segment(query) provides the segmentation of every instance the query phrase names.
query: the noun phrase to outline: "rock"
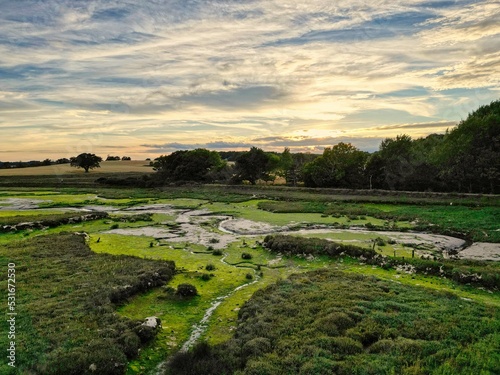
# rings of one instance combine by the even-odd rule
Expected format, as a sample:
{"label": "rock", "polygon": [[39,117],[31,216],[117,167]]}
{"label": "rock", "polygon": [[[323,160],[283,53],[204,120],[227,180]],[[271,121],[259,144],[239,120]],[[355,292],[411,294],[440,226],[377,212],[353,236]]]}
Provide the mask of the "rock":
{"label": "rock", "polygon": [[151,317],[147,317],[142,325],[148,327],[155,329],[161,327],[161,320],[157,317],[153,316]]}

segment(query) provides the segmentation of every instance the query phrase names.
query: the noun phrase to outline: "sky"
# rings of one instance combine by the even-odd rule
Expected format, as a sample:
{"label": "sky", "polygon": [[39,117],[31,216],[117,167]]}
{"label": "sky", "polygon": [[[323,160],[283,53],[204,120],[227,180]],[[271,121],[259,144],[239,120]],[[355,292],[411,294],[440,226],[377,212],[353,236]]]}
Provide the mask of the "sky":
{"label": "sky", "polygon": [[55,159],[90,152],[103,157],[109,155],[130,156],[134,159],[152,158],[178,150],[202,147],[214,150],[248,150],[252,145],[267,150],[321,153],[324,148],[346,141],[365,151],[376,151],[383,139],[405,133],[415,138],[451,129],[475,108],[500,98],[500,1],[438,0],[152,0],[148,1],[110,0],[0,0],[0,161]]}

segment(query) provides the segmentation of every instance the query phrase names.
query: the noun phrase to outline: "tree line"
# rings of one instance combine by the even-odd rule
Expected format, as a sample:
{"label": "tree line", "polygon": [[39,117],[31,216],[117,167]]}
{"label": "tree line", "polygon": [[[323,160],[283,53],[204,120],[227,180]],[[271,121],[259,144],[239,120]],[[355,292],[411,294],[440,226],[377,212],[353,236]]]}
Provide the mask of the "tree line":
{"label": "tree line", "polygon": [[405,134],[383,140],[378,151],[371,154],[358,149],[350,143],[341,143],[324,149],[322,156],[303,153],[291,153],[289,148],[285,148],[282,153],[266,152],[256,146],[245,152],[227,154],[234,162],[225,161],[219,152],[201,149],[177,151],[169,155],[158,157],[152,164],[157,173],[156,179],[164,183],[183,181],[244,183],[255,184],[259,181],[270,182],[281,176],[287,185],[313,187],[423,191],[451,191],[475,193],[500,193],[500,101],[495,101],[479,108],[446,134],[432,134],[424,138],[413,139]]}
{"label": "tree line", "polygon": [[56,164],[65,164],[70,163],[70,159],[65,158],[61,158],[56,160],[46,159],[42,161],[36,160],[25,162],[20,161],[16,162],[10,162],[8,161],[4,162],[0,161],[0,169],[22,168],[53,165]]}

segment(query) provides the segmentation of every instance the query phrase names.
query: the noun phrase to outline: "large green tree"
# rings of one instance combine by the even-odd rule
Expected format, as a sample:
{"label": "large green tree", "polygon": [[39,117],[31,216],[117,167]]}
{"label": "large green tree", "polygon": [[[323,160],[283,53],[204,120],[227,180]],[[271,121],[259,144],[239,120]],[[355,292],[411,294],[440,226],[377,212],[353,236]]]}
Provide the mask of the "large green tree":
{"label": "large green tree", "polygon": [[221,158],[218,152],[200,148],[193,150],[185,150],[173,152],[169,155],[161,156],[154,161],[153,166],[161,178],[165,181],[187,181],[210,182],[214,180],[216,172],[221,170],[226,164]]}
{"label": "large green tree", "polygon": [[303,169],[305,164],[315,159],[317,155],[301,153],[291,153],[289,148],[286,146],[280,157],[279,171],[278,175],[285,178],[286,184],[293,186],[297,186],[299,182],[303,181]]}
{"label": "large green tree", "polygon": [[413,191],[418,190],[422,191],[427,190],[440,190],[444,189],[442,181],[439,177],[439,169],[436,164],[435,159],[436,150],[440,147],[443,141],[443,135],[432,134],[424,138],[413,140],[407,135],[399,135],[395,138],[387,138],[381,144],[379,150],[370,156],[366,168],[366,173],[369,180],[371,188],[398,190],[409,190]]}
{"label": "large green tree", "polygon": [[270,180],[269,175],[272,170],[277,167],[277,162],[276,158],[271,158],[269,154],[265,152],[261,149],[253,146],[249,151],[237,157],[235,166],[236,174],[232,180],[236,182],[240,182],[247,179],[254,186],[259,178],[266,181]]}
{"label": "large green tree", "polygon": [[330,148],[325,148],[323,155],[306,164],[303,171],[305,186],[318,187],[337,187],[360,188],[364,186],[364,168],[368,157],[368,153],[361,151],[351,144],[342,142]]}
{"label": "large green tree", "polygon": [[496,193],[500,192],[500,101],[498,100],[488,105],[482,106],[472,113],[455,128],[446,134],[444,140],[437,157],[441,172],[441,176],[451,185],[451,190],[459,191],[474,192]]}
{"label": "large green tree", "polygon": [[401,135],[398,135],[395,139],[391,138],[384,139],[379,148],[379,155],[382,161],[382,167],[385,185],[385,188],[388,188],[392,190],[404,190],[406,178],[413,173],[413,166],[411,162],[411,154],[412,140],[410,136],[405,134]]}
{"label": "large green tree", "polygon": [[94,154],[88,153],[82,153],[75,157],[71,157],[70,160],[71,166],[74,167],[79,168],[83,168],[87,174],[89,171],[89,169],[93,169],[101,167],[100,166],[100,162],[102,162],[102,158]]}

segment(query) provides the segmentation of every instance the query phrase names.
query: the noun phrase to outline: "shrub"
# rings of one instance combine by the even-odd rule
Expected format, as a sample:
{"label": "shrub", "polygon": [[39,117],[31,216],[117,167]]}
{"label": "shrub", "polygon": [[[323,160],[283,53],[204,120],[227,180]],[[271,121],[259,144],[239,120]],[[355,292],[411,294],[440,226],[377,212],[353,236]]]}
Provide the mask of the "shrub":
{"label": "shrub", "polygon": [[252,259],[252,255],[248,253],[245,253],[245,252],[241,254],[242,259],[243,259],[247,260]]}
{"label": "shrub", "polygon": [[212,255],[216,256],[220,256],[224,254],[223,253],[221,249],[216,249],[212,251]]}
{"label": "shrub", "polygon": [[245,277],[247,278],[245,279],[252,280],[253,278],[252,274],[248,273],[247,273]]}
{"label": "shrub", "polygon": [[196,287],[190,284],[179,284],[177,288],[176,295],[182,297],[193,297],[198,295],[198,291],[197,291]]}
{"label": "shrub", "polygon": [[116,223],[110,226],[110,228],[111,230],[116,229],[120,228],[119,227],[119,225],[120,224]]}
{"label": "shrub", "polygon": [[208,271],[212,271],[216,269],[215,265],[214,265],[211,263],[210,263],[206,265],[205,269]]}
{"label": "shrub", "polygon": [[395,345],[393,340],[389,339],[383,339],[376,342],[369,347],[369,352],[372,353],[378,354],[379,353],[387,353],[391,351]]}
{"label": "shrub", "polygon": [[262,337],[258,337],[248,341],[243,345],[242,350],[242,354],[246,357],[259,356],[267,352],[271,351],[272,347],[270,340],[266,338]]}
{"label": "shrub", "polygon": [[209,243],[213,244],[221,242],[220,241],[220,240],[216,238],[211,238],[209,241]]}
{"label": "shrub", "polygon": [[202,280],[207,281],[211,279],[209,278],[211,278],[209,274],[205,273],[203,273],[200,277]]}

